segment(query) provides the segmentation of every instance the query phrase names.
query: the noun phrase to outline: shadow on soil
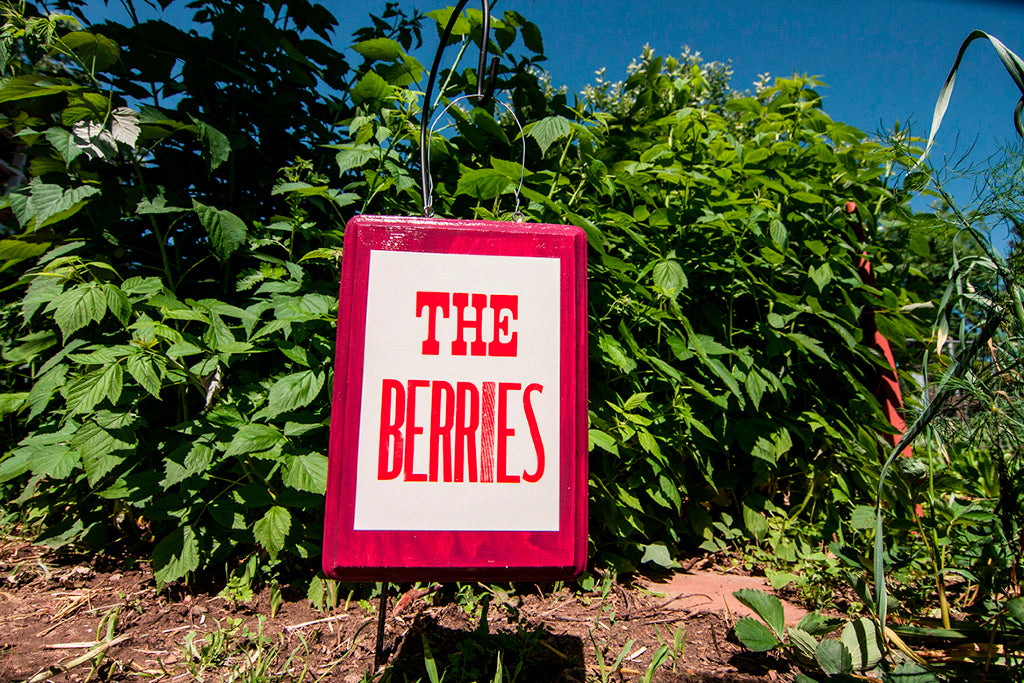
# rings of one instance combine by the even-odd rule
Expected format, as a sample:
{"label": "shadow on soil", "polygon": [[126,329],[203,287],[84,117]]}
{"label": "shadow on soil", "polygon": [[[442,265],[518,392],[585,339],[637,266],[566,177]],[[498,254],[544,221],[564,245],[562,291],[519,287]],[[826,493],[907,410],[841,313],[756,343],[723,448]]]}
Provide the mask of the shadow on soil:
{"label": "shadow on soil", "polygon": [[434,617],[421,615],[392,648],[398,650],[392,654],[389,668],[392,683],[421,680],[428,681],[427,662],[432,657],[439,671],[446,671],[445,683],[458,683],[462,681],[494,681],[499,652],[507,680],[515,680],[521,683],[582,682],[585,678],[583,646],[581,639],[575,636],[553,634],[542,626],[520,625],[513,630],[489,633],[482,629],[470,632],[443,627]]}

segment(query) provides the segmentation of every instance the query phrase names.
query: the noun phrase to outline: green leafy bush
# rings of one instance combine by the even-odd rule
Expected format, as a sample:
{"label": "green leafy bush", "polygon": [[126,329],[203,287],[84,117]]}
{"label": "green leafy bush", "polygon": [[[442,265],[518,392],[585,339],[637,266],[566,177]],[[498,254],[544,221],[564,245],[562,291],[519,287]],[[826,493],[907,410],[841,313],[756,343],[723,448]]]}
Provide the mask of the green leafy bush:
{"label": "green leafy bush", "polygon": [[[338,264],[344,220],[356,212],[416,214],[423,204],[417,181],[420,62],[409,54],[426,17],[391,6],[357,34],[352,57],[330,47],[334,20],[321,6],[299,1],[235,4],[212,0],[195,4],[197,32],[159,22],[81,27],[72,18],[5,9],[0,115],[14,148],[28,159],[25,182],[8,194],[0,252],[6,289],[2,316],[6,453],[0,459],[0,492],[49,543],[101,542],[107,537],[151,543],[158,581],[167,582],[225,564],[248,580],[261,564],[315,564],[321,533]],[[806,536],[835,532],[850,503],[869,496],[886,425],[873,394],[875,369],[884,361],[864,343],[861,319],[875,309],[879,327],[898,344],[919,333],[901,309],[917,300],[889,277],[890,246],[860,239],[842,207],[852,201],[867,224],[882,210],[895,230],[906,220],[905,196],[886,185],[891,152],[824,114],[812,79],[783,79],[750,95],[728,90],[728,68],[686,53],[678,59],[644,55],[621,84],[600,83],[572,102],[535,72],[543,45],[537,28],[513,11],[494,19],[492,49],[503,56],[497,88],[525,124],[526,168],[515,122],[490,108],[450,109],[451,126],[431,140],[437,212],[456,217],[507,218],[519,180],[525,173],[522,210],[531,221],[575,223],[587,230],[590,252],[592,539],[600,560],[628,568],[642,562],[671,566],[682,543],[716,549],[726,542],[714,525],[729,518],[758,543],[779,518],[804,516]],[[439,77],[446,97],[475,90],[476,73],[457,64]],[[480,12],[469,11],[452,38],[466,48],[480,32]],[[880,284],[864,284],[856,268],[862,253],[874,263]],[[444,24],[450,9],[426,15]]]}

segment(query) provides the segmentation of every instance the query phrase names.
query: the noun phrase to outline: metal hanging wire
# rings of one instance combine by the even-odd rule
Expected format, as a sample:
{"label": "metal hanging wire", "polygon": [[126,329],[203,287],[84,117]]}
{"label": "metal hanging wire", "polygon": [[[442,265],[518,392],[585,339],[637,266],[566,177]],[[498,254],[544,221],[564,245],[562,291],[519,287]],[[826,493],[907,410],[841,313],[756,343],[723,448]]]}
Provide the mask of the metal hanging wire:
{"label": "metal hanging wire", "polygon": [[[494,55],[485,80],[484,75],[489,41],[490,19],[490,0],[482,0],[483,11],[481,45],[477,73],[477,94],[462,95],[449,102],[430,126],[428,135],[428,123],[431,118],[432,105],[431,98],[442,55],[455,24],[469,0],[460,0],[455,6],[443,31],[433,61],[424,95],[424,105],[421,117],[420,142],[421,180],[421,189],[423,193],[423,214],[428,217],[433,216],[433,182],[430,171],[430,159],[429,136],[433,135],[437,123],[449,109],[460,101],[477,98],[476,105],[482,107],[491,101],[496,80],[499,57]],[[517,221],[523,221],[523,216],[520,210],[520,200],[525,171],[526,144],[522,126],[511,107],[503,102],[494,100],[505,109],[515,121],[519,129],[522,142],[521,174],[519,184],[515,192],[516,202],[514,216]]]}

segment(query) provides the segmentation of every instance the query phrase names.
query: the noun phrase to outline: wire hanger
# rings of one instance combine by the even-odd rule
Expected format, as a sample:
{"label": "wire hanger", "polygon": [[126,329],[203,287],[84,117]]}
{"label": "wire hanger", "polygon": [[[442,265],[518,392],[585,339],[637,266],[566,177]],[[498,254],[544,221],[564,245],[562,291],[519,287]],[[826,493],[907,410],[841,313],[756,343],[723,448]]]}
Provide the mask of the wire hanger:
{"label": "wire hanger", "polygon": [[[420,143],[421,161],[421,190],[424,196],[424,215],[432,216],[432,183],[429,176],[429,149],[427,141],[428,124],[432,113],[431,96],[441,58],[448,39],[451,35],[453,28],[468,0],[460,0],[456,5],[441,36],[434,58],[424,96],[424,105],[421,117]],[[477,91],[475,96],[478,100],[477,106],[485,106],[492,98],[497,75],[499,56],[493,57],[486,79],[486,90],[484,86],[485,80],[483,76],[486,64],[489,40],[490,18],[490,0],[482,0],[483,12],[481,45],[477,73]]]}

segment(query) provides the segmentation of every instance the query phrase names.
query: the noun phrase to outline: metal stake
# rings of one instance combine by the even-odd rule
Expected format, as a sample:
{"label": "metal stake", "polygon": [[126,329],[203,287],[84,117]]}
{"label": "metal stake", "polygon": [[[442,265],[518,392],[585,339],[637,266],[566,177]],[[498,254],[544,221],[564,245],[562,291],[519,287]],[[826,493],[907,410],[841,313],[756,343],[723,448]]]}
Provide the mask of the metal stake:
{"label": "metal stake", "polygon": [[389,583],[386,581],[381,583],[381,588],[375,649],[374,668],[375,672],[380,667],[386,663],[386,658],[384,654],[384,637],[386,616],[388,601],[388,593]]}

